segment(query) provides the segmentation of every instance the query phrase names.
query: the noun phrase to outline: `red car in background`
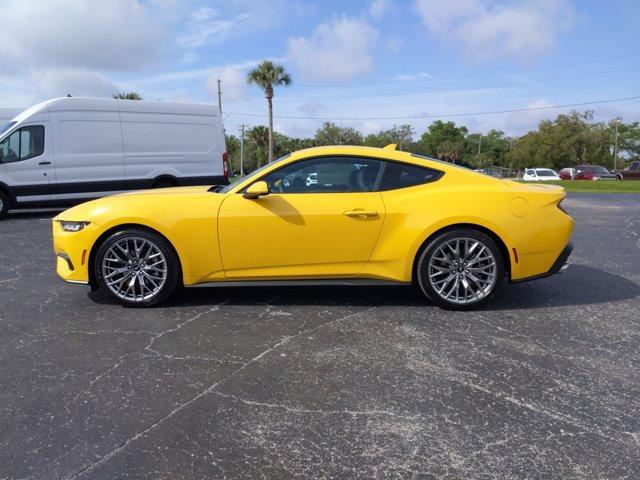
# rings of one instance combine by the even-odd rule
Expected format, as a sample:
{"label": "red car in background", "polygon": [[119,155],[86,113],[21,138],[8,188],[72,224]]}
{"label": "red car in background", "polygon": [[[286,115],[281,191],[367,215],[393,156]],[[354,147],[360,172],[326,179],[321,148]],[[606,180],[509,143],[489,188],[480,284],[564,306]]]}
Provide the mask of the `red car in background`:
{"label": "red car in background", "polygon": [[628,165],[625,169],[616,172],[621,179],[626,180],[640,180],[640,161],[634,161]]}
{"label": "red car in background", "polygon": [[611,172],[602,166],[594,165],[577,165],[575,168],[575,173],[574,180],[620,180],[619,176],[615,173]]}

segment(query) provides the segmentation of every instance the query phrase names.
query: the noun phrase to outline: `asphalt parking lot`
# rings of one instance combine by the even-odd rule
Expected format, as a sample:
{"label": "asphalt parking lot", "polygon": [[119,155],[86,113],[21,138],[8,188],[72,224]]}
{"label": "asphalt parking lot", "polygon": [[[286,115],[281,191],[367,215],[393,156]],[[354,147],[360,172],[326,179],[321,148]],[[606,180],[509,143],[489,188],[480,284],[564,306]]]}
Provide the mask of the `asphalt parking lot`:
{"label": "asphalt parking lot", "polygon": [[640,195],[576,195],[565,201],[566,209],[577,219],[573,264],[566,273],[532,283],[504,286],[487,309],[470,313],[445,312],[425,303],[408,288],[319,287],[203,288],[187,290],[163,307],[138,311],[111,305],[82,286],[64,284],[56,278],[51,247],[49,212],[16,212],[0,224],[0,478],[343,478],[637,478],[640,471]]}

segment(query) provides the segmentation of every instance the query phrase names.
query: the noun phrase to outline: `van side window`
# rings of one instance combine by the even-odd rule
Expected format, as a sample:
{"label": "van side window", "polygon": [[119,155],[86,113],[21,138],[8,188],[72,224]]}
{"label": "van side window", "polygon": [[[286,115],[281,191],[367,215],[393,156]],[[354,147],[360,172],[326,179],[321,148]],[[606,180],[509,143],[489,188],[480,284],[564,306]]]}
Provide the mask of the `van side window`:
{"label": "van side window", "polygon": [[31,126],[24,127],[14,132],[7,138],[0,143],[0,162],[5,163],[15,162],[39,156],[44,152],[44,126]]}

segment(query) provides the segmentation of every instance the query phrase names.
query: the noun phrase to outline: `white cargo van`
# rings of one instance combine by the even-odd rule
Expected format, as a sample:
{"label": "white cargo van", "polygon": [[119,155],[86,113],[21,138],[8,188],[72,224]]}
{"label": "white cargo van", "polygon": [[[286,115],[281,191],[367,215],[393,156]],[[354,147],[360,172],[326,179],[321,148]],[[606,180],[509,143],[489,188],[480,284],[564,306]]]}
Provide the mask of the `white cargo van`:
{"label": "white cargo van", "polygon": [[207,105],[68,97],[42,102],[24,111],[0,128],[0,218],[11,208],[62,205],[130,190],[183,185],[220,185],[228,183],[227,159],[224,132],[218,106]]}

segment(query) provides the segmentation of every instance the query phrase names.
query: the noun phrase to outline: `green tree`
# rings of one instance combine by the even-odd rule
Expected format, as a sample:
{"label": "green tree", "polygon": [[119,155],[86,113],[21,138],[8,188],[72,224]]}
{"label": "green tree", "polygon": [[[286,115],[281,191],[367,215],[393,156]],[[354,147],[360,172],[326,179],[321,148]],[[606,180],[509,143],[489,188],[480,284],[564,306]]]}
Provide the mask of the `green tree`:
{"label": "green tree", "polygon": [[618,140],[618,168],[623,168],[622,160],[630,161],[640,159],[640,123],[636,121],[628,124],[623,123],[619,117],[609,123],[607,127],[608,135],[611,140],[611,144],[615,145],[615,131],[617,122]]}
{"label": "green tree", "polygon": [[395,125],[390,129],[381,131],[377,133],[368,135],[364,140],[364,145],[382,148],[383,147],[390,144],[396,144],[398,149],[401,150],[409,148],[413,145],[413,136],[415,133],[412,127],[406,123],[402,125]]}
{"label": "green tree", "polygon": [[361,145],[363,141],[362,134],[355,129],[350,127],[342,127],[332,122],[325,122],[316,132],[314,138],[315,144],[319,146],[330,145]]}
{"label": "green tree", "polygon": [[593,123],[593,111],[581,112],[573,111],[567,114],[559,114],[555,120],[544,120],[539,123],[537,130],[531,131],[513,142],[513,149],[510,157],[512,162],[517,164],[524,168],[532,166],[559,169],[579,164],[592,163],[611,166],[612,162],[612,143],[613,139],[610,131],[601,123]]}
{"label": "green tree", "polygon": [[438,120],[430,124],[426,132],[424,132],[416,146],[421,153],[447,161],[457,162],[461,159],[466,147],[466,138],[468,131],[465,126],[458,127],[453,121],[445,122]]}
{"label": "green tree", "polygon": [[256,85],[263,89],[268,105],[268,159],[270,163],[274,158],[273,121],[273,109],[272,102],[274,95],[274,88],[278,86],[290,86],[292,83],[292,78],[290,74],[286,72],[282,65],[275,64],[271,61],[265,60],[257,66],[250,70],[247,75],[247,83],[251,85]]}
{"label": "green tree", "polygon": [[240,174],[240,140],[237,136],[225,134],[226,149],[228,153],[229,159],[229,167],[231,171],[235,174]]}
{"label": "green tree", "polygon": [[143,100],[143,99],[139,93],[135,91],[131,91],[133,92],[121,92],[114,94],[113,93],[113,98],[116,99],[137,100]]}
{"label": "green tree", "polygon": [[269,129],[262,124],[247,130],[246,135],[247,156],[248,162],[246,168],[247,172],[251,171],[265,164],[269,161],[269,144],[272,137],[269,133]]}

